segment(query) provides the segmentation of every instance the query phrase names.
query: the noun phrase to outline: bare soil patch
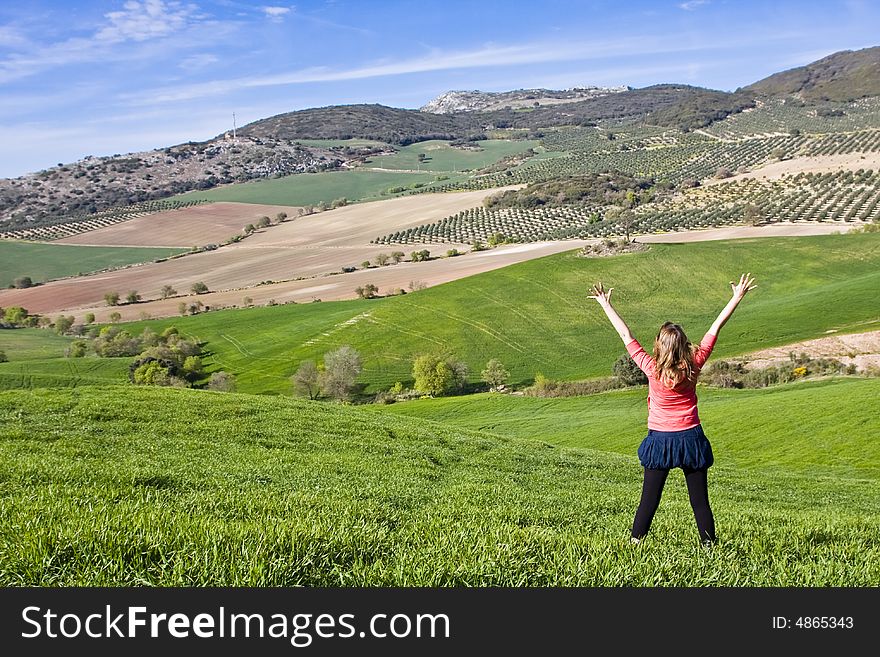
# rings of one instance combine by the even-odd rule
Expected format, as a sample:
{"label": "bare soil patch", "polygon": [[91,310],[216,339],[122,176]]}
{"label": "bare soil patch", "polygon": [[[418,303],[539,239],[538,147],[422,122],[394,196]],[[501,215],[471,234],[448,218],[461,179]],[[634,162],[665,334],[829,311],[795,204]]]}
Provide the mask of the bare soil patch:
{"label": "bare soil patch", "polygon": [[780,161],[775,161],[743,174],[739,174],[723,179],[717,179],[711,178],[703,181],[701,186],[709,186],[730,183],[746,179],[778,179],[788,175],[792,175],[800,173],[822,173],[848,170],[869,169],[877,170],[880,166],[880,152],[854,152],[844,154],[797,157]]}
{"label": "bare soil patch", "polygon": [[226,202],[213,203],[152,214],[55,241],[67,244],[114,246],[153,246],[186,248],[224,242],[236,234],[241,234],[243,226],[258,221],[263,215],[273,218],[282,211],[290,217],[294,217],[299,208],[295,207]]}
{"label": "bare soil patch", "polygon": [[849,334],[832,334],[824,337],[758,351],[732,360],[742,362],[747,369],[761,368],[790,361],[789,354],[793,352],[797,354],[805,353],[814,358],[832,358],[847,364],[854,364],[858,370],[863,371],[870,367],[880,367],[880,330]]}

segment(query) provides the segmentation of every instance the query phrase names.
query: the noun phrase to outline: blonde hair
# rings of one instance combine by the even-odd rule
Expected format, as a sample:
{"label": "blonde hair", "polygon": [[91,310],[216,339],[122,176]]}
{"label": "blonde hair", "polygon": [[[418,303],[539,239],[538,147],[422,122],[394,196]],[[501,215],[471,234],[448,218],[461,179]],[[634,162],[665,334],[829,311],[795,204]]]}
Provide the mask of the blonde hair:
{"label": "blonde hair", "polygon": [[654,343],[654,355],[657,379],[669,388],[674,388],[686,380],[692,381],[696,379],[693,358],[696,347],[689,342],[685,333],[680,325],[670,322],[666,322],[661,326]]}

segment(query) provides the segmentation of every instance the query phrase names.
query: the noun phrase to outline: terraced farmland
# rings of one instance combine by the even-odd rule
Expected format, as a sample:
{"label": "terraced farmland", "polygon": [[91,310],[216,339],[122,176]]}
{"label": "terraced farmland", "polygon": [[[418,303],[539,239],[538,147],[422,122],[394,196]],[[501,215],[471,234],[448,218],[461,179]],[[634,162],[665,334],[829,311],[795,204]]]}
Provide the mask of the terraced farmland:
{"label": "terraced farmland", "polygon": [[192,198],[185,200],[166,199],[137,203],[130,206],[113,208],[92,214],[58,217],[58,223],[51,225],[42,225],[38,227],[17,229],[0,232],[0,239],[34,240],[49,241],[69,237],[152,214],[170,210],[193,207],[205,202],[203,198]]}
{"label": "terraced farmland", "polygon": [[[752,178],[690,190],[672,199],[650,203],[635,209],[635,223],[630,232],[638,234],[738,225],[743,223],[747,206],[753,205],[760,222],[804,221],[831,222],[880,221],[880,172],[861,170],[797,174],[770,181]],[[557,207],[517,208],[473,208],[456,213],[431,224],[412,227],[374,238],[376,244],[468,243],[474,240],[487,241],[490,236],[500,233],[511,242],[531,242],[548,240],[601,238],[624,235],[620,220],[605,218],[608,207],[570,205]]]}

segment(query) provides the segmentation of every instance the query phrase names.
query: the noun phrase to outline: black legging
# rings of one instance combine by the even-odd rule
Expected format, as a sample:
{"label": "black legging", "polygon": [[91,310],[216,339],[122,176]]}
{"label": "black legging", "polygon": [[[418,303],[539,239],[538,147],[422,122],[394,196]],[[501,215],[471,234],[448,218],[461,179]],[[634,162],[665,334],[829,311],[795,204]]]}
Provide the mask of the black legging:
{"label": "black legging", "polygon": [[[690,500],[700,537],[704,541],[714,542],[716,539],[713,515],[709,504],[707,484],[707,469],[696,470],[688,468],[683,468]],[[647,535],[653,518],[659,505],[662,493],[669,471],[668,469],[644,469],[644,481],[640,503],[635,516],[632,531],[632,538],[640,539]]]}

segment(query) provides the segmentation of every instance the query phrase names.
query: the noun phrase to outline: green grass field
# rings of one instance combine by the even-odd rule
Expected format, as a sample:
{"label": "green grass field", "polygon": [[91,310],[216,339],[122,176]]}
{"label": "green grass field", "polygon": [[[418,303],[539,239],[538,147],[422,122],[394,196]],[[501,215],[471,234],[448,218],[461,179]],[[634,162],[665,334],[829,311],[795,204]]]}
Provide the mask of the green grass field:
{"label": "green grass field", "polygon": [[95,386],[103,386],[127,383],[130,358],[101,358],[93,357],[74,359],[62,358],[19,360],[13,355],[8,363],[0,363],[0,390],[48,388],[73,388],[86,385]]}
{"label": "green grass field", "polygon": [[18,277],[29,276],[34,283],[43,282],[57,278],[96,271],[107,268],[152,261],[186,251],[178,248],[130,247],[98,247],[13,241],[2,240],[0,244],[0,286],[7,287]]}
{"label": "green grass field", "polygon": [[343,171],[293,175],[281,178],[228,185],[209,190],[193,191],[173,198],[176,199],[206,199],[210,201],[226,201],[248,203],[298,206],[318,203],[322,201],[329,204],[334,200],[345,197],[350,202],[391,198],[393,194],[385,194],[390,188],[411,186],[417,183],[429,184],[435,180],[435,173],[400,173],[363,170]]}
{"label": "green grass field", "polygon": [[4,351],[8,356],[16,361],[26,360],[58,358],[63,356],[66,348],[74,338],[66,336],[60,336],[51,331],[40,329],[0,329],[0,351]]}
{"label": "green grass field", "polygon": [[240,377],[240,391],[290,393],[289,377],[303,359],[320,359],[324,353],[346,343],[361,351],[368,390],[386,389],[396,381],[410,381],[412,357],[427,352],[447,353],[468,363],[475,382],[489,358],[498,358],[511,371],[514,384],[530,381],[538,371],[549,377],[573,379],[610,375],[613,362],[625,350],[598,305],[584,297],[589,285],[598,279],[614,287],[616,306],[639,338],[648,344],[663,320],[680,321],[693,339],[698,341],[729,298],[728,281],[742,271],[752,271],[760,287],[745,301],[723,331],[713,357],[720,358],[824,335],[828,331],[855,332],[880,327],[880,234],[731,241],[655,246],[647,253],[585,260],[570,252],[534,260],[402,296],[366,301],[329,302],[213,312],[191,317],[133,323],[129,330],[138,331],[146,324],[158,330],[171,324],[205,342],[213,368],[229,370]]}
{"label": "green grass field", "polygon": [[[762,389],[728,390],[699,386],[700,418],[713,446],[717,463],[740,467],[771,467],[825,477],[880,478],[880,415],[877,411],[877,401],[880,397],[880,379],[845,377],[832,380],[808,381]],[[646,432],[646,387],[581,397],[559,398],[536,398],[487,393],[456,397],[428,399],[367,407],[374,412],[443,422],[503,436],[542,441],[558,446],[590,448],[633,455]]]}
{"label": "green grass field", "polygon": [[[507,156],[524,152],[528,149],[537,147],[540,142],[521,140],[514,141],[502,140],[484,140],[475,143],[483,150],[468,150],[451,147],[447,141],[433,140],[412,144],[401,148],[392,155],[376,156],[371,158],[365,166],[371,168],[379,168],[441,172],[457,172],[482,168],[494,163]],[[421,164],[418,159],[420,153],[428,157]]]}
{"label": "green grass field", "polygon": [[[554,447],[542,441],[497,437],[416,418],[382,416],[354,407],[188,390],[124,388],[0,392],[0,585],[387,586],[876,586],[880,581],[880,490],[875,480],[777,468],[743,470],[724,463],[712,469],[711,492],[720,541],[710,552],[700,549],[683,484],[671,480],[648,540],[631,547],[628,532],[639,493],[640,471],[636,458],[581,448]],[[858,459],[872,437],[862,433],[838,445],[833,455],[816,450],[803,456],[832,466],[840,459]],[[784,406],[774,409],[776,421],[796,432],[803,415]],[[750,414],[748,399],[739,410]]]}

